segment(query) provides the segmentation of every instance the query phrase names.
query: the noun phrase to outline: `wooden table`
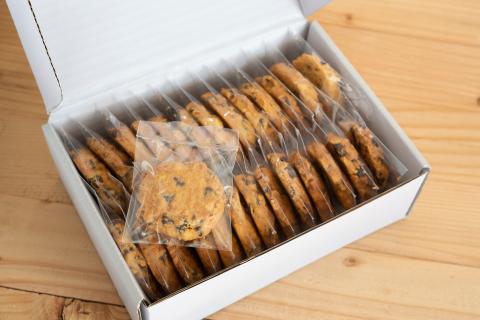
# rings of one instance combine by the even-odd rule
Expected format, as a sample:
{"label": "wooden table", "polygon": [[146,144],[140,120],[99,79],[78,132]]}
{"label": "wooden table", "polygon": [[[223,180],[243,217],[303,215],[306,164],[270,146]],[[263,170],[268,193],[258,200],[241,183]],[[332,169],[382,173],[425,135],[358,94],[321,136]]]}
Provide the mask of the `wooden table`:
{"label": "wooden table", "polygon": [[[433,172],[410,218],[344,248],[320,260],[211,316],[212,319],[369,319],[480,319],[480,1],[476,0],[336,0],[315,16],[371,86],[432,165]],[[0,5],[0,319],[60,318],[67,319],[124,319],[128,316],[63,187],[46,147],[40,127],[48,118],[4,1]]]}

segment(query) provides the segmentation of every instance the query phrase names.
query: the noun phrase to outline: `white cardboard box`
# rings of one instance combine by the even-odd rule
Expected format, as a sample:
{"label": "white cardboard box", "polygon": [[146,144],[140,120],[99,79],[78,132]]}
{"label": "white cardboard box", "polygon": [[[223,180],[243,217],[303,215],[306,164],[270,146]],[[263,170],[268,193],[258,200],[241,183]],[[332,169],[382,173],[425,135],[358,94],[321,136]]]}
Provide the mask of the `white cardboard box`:
{"label": "white cardboard box", "polygon": [[[114,0],[91,1],[79,0],[6,0],[49,114],[49,121],[43,127],[46,140],[65,186],[117,290],[132,318],[137,319],[194,319],[206,316],[224,307],[329,253],[407,216],[429,172],[429,165],[384,107],[318,23],[309,24],[304,17],[325,4],[329,0],[161,0],[128,1]],[[369,116],[369,126],[408,168],[408,174],[400,185],[361,205],[338,216],[334,219],[230,269],[208,278],[195,285],[155,303],[147,306],[144,296],[129,270],[101,218],[95,202],[83,184],[54,127],[68,117],[91,113],[93,103],[106,95],[128,89],[132,90],[167,74],[180,74],[190,67],[233,56],[239,49],[253,47],[265,40],[273,41],[288,30],[303,33],[312,46],[349,81],[362,90],[374,107]]]}

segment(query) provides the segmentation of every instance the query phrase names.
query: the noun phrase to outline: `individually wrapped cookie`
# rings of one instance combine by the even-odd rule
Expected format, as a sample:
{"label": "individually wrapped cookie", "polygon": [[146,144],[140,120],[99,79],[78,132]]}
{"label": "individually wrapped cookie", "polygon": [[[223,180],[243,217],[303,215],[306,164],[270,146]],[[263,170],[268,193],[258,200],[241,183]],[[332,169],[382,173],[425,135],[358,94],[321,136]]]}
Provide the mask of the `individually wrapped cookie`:
{"label": "individually wrapped cookie", "polygon": [[320,99],[323,103],[332,119],[344,132],[349,139],[357,148],[373,174],[378,185],[383,189],[390,185],[397,183],[406,172],[406,168],[401,162],[381,141],[368,127],[365,122],[364,117],[368,118],[372,111],[373,107],[369,101],[360,91],[350,84],[331,66],[300,36],[290,33],[282,48],[282,54],[291,62],[294,67],[314,84],[319,90]]}
{"label": "individually wrapped cookie", "polygon": [[71,134],[61,128],[61,133],[64,144],[73,162],[83,177],[94,190],[101,201],[110,210],[118,215],[122,215],[128,207],[129,199],[125,196],[126,192],[122,183],[113,176],[105,165],[85,144],[81,142]]}
{"label": "individually wrapped cookie", "polygon": [[83,178],[86,186],[97,200],[104,221],[132,273],[147,297],[153,301],[161,297],[161,293],[154,278],[148,268],[145,258],[139,249],[133,243],[125,243],[121,240],[124,229],[123,215],[127,207],[129,197],[122,184],[112,176],[108,170],[98,158],[86,147],[70,134],[62,129],[62,137],[73,162],[79,171]]}
{"label": "individually wrapped cookie", "polygon": [[281,229],[286,238],[290,238],[301,232],[302,228],[297,218],[293,207],[287,192],[277,177],[267,160],[254,150],[250,149],[249,154],[251,170],[253,172],[257,182],[263,192],[271,207]]}
{"label": "individually wrapped cookie", "polygon": [[136,153],[145,158],[151,157],[152,153],[147,146],[143,142],[136,145],[136,137],[128,125],[118,119],[118,117],[112,112],[108,110],[103,110],[100,112],[104,114],[106,130],[110,136],[130,157],[130,158],[134,159]]}
{"label": "individually wrapped cookie", "polygon": [[[231,201],[232,183],[232,171],[238,146],[238,137],[231,129],[231,140],[226,144],[220,145],[211,140],[202,144],[176,135],[157,134],[153,136],[147,136],[143,130],[143,126],[154,126],[156,132],[170,132],[178,130],[182,133],[187,125],[180,122],[156,123],[141,121],[137,134],[140,142],[147,139],[153,143],[160,141],[168,145],[172,150],[172,155],[162,161],[154,156],[148,158],[136,157],[135,161],[136,173],[132,198],[128,212],[127,225],[134,242],[173,244],[214,249],[219,245],[206,239],[224,216],[228,215]],[[186,154],[177,152],[179,145],[202,150],[201,152]],[[206,161],[202,156],[210,153],[216,156],[221,155],[221,162],[216,158],[211,161]],[[204,127],[191,126],[187,131],[204,130]],[[228,129],[210,127],[210,129],[224,131]],[[183,129],[179,130],[180,125]]]}
{"label": "individually wrapped cookie", "polygon": [[131,192],[133,176],[133,165],[131,160],[128,155],[113,143],[97,132],[93,130],[83,123],[75,121],[80,129],[80,133],[84,136],[86,146],[99,158],[102,160],[113,173],[123,184],[129,192]]}
{"label": "individually wrapped cookie", "polygon": [[248,161],[243,152],[240,152],[235,165],[234,172],[234,180],[236,188],[244,201],[253,220],[257,228],[259,234],[264,243],[267,247],[271,247],[280,243],[282,239],[274,214],[270,208],[267,201],[255,179],[254,173],[250,171]]}

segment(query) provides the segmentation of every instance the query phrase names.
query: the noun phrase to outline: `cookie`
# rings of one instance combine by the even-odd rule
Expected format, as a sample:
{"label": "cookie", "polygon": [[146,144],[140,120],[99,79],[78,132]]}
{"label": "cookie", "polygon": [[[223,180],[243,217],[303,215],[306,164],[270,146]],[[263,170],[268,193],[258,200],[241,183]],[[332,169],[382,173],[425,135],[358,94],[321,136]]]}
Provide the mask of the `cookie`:
{"label": "cookie", "polygon": [[148,267],[147,262],[139,249],[128,239],[124,243],[123,232],[125,226],[123,221],[119,220],[114,221],[114,222],[107,224],[107,226],[125,261],[138,283],[144,292],[151,301],[157,300],[161,295],[157,284]]}
{"label": "cookie", "polygon": [[159,164],[153,167],[151,172],[144,173],[139,182],[136,196],[142,209],[139,219],[146,225],[148,235],[158,233],[166,237],[186,241],[196,240],[209,234],[223,214],[225,209],[226,197],[222,184],[216,175],[202,162],[185,163],[177,162],[169,162]]}
{"label": "cookie", "polygon": [[254,146],[256,143],[256,136],[255,131],[251,124],[220,94],[215,94],[208,92],[201,95],[203,101],[221,117],[230,128],[237,131],[241,142],[245,147]]}
{"label": "cookie", "polygon": [[126,154],[104,138],[91,136],[86,138],[86,143],[89,149],[105,163],[108,167],[115,175],[116,177],[120,179],[128,191],[131,193],[132,189],[133,169],[131,165],[131,161],[127,154]]}
{"label": "cookie", "polygon": [[316,163],[322,171],[325,177],[327,178],[335,196],[344,209],[349,209],[356,205],[356,196],[354,191],[348,180],[339,167],[332,156],[324,145],[319,142],[312,142],[306,147],[310,156]]}
{"label": "cookie", "polygon": [[242,261],[243,257],[243,253],[229,220],[224,215],[217,224],[217,226],[212,230],[212,234],[219,254],[224,266],[228,267]]}
{"label": "cookie", "polygon": [[[165,160],[172,154],[172,150],[164,143],[159,139],[158,134],[152,126],[148,123],[144,123],[141,127],[141,132],[138,132],[140,126],[140,122],[141,121],[137,120],[131,123],[131,128],[133,132],[137,137],[137,142],[139,145],[142,141],[146,145],[153,156],[157,159],[161,161]],[[145,160],[151,160],[150,153],[148,158],[142,158],[145,154],[140,153],[136,155],[135,161],[139,162]],[[165,118],[153,117],[155,121],[148,121],[158,123],[162,123],[166,121]],[[160,121],[159,119],[164,119]]]}
{"label": "cookie", "polygon": [[183,286],[183,282],[178,274],[165,246],[157,244],[151,244],[141,243],[139,246],[154,277],[166,293],[172,293],[182,288]]}
{"label": "cookie", "polygon": [[75,165],[84,178],[95,191],[97,195],[104,205],[120,216],[124,215],[128,208],[128,202],[126,198],[125,192],[121,183],[113,178],[106,166],[86,147],[82,147],[75,150],[70,150],[69,153]]}
{"label": "cookie", "polygon": [[265,198],[258,187],[254,176],[246,174],[239,174],[234,177],[235,184],[242,195],[247,205],[263,241],[267,247],[271,247],[281,242],[281,238],[276,226],[275,218],[267,203]]}
{"label": "cookie", "polygon": [[292,67],[284,63],[276,63],[271,68],[272,73],[284,83],[312,112],[316,113],[319,108],[322,108],[322,105],[320,101],[320,97],[315,86],[306,78],[302,74]]}
{"label": "cookie", "polygon": [[277,141],[277,133],[273,128],[268,118],[262,113],[257,110],[255,106],[252,102],[248,97],[241,93],[236,89],[230,89],[222,88],[221,93],[225,98],[229,100],[231,104],[237,108],[246,118],[252,125],[255,129],[258,135],[267,137],[272,140]]}
{"label": "cookie", "polygon": [[350,180],[354,188],[359,196],[361,201],[365,201],[373,197],[378,194],[378,187],[371,176],[367,167],[354,147],[347,138],[344,138],[332,133],[327,135],[327,147],[337,160]]}
{"label": "cookie", "polygon": [[248,257],[251,257],[263,251],[263,246],[262,241],[255,228],[254,223],[251,217],[245,210],[241,202],[240,197],[238,190],[234,187],[232,197],[232,203],[230,213],[232,226],[236,233],[243,249]]}
{"label": "cookie", "polygon": [[194,255],[191,248],[180,246],[167,245],[166,248],[178,273],[184,281],[188,284],[192,284],[201,280],[205,275],[202,269]]}
{"label": "cookie", "polygon": [[107,127],[107,131],[115,142],[129,155],[131,159],[135,159],[136,153],[139,159],[150,159],[152,156],[152,154],[148,148],[142,143],[136,144],[136,136],[132,132],[129,127],[122,123],[117,123],[116,126]]}
{"label": "cookie", "polygon": [[294,121],[303,121],[304,119],[302,111],[297,101],[293,95],[288,91],[280,81],[269,75],[256,78],[256,82],[260,84],[277,102],[283,109],[288,116]]}
{"label": "cookie", "polygon": [[158,135],[162,139],[156,139],[160,141],[173,152],[173,156],[171,156],[179,161],[191,161],[200,160],[201,158],[196,148],[190,144],[187,135],[178,128],[175,122],[171,122],[166,124],[158,123],[151,124]]}
{"label": "cookie", "polygon": [[342,98],[341,91],[341,84],[342,80],[340,75],[328,64],[320,59],[319,57],[309,54],[303,53],[291,62],[297,70],[298,70],[308,79],[331,98],[340,104]]}
{"label": "cookie", "polygon": [[300,225],[298,223],[292,206],[287,195],[285,193],[278,180],[270,168],[262,166],[255,169],[255,176],[257,181],[265,196],[268,200],[283,232],[287,238],[293,237],[301,231]]}
{"label": "cookie", "polygon": [[198,124],[191,114],[186,110],[182,108],[178,108],[177,110],[176,108],[176,120],[193,126],[198,125]]}
{"label": "cookie", "polygon": [[322,179],[310,161],[310,160],[305,157],[298,152],[293,152],[289,158],[290,162],[295,168],[302,180],[322,221],[326,221],[330,219],[334,216],[334,209],[327,189]]}
{"label": "cookie", "polygon": [[[212,249],[197,247],[195,249],[199,257],[202,264],[208,275],[214,274],[222,269],[222,265],[219,254],[216,249]],[[211,233],[201,241],[205,243],[209,246],[215,247],[214,241]]]}
{"label": "cookie", "polygon": [[245,83],[240,86],[240,91],[249,98],[262,110],[266,113],[269,119],[278,130],[283,131],[284,126],[286,126],[288,122],[286,117],[283,112],[280,106],[276,102],[261,86],[256,83]]}
{"label": "cookie", "polygon": [[370,129],[361,126],[357,124],[354,124],[351,130],[354,140],[355,145],[357,146],[363,158],[366,162],[373,174],[379,186],[383,189],[387,187],[391,173],[385,157],[384,151],[380,145],[380,143]]}
{"label": "cookie", "polygon": [[207,110],[205,106],[199,103],[191,102],[184,106],[188,112],[190,112],[197,122],[204,126],[211,126],[223,128],[224,126],[222,120],[218,117]]}
{"label": "cookie", "polygon": [[309,228],[317,224],[319,220],[301,180],[293,166],[290,165],[285,155],[278,153],[269,153],[267,157],[271,165],[273,170],[289,195],[294,205],[302,223],[303,223],[305,227]]}

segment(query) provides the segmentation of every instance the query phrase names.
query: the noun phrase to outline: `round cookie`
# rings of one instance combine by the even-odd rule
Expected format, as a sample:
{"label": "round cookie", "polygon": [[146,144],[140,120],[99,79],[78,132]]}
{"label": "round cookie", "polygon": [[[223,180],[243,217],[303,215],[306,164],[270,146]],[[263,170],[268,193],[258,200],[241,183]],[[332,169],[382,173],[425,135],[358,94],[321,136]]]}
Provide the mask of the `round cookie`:
{"label": "round cookie", "polygon": [[157,165],[149,172],[144,175],[138,185],[137,199],[142,207],[140,219],[144,221],[149,230],[145,230],[147,234],[157,233],[167,237],[185,241],[190,241],[204,237],[209,234],[224,212],[226,198],[222,184],[216,175],[202,162],[183,163],[179,162],[171,162]]}

